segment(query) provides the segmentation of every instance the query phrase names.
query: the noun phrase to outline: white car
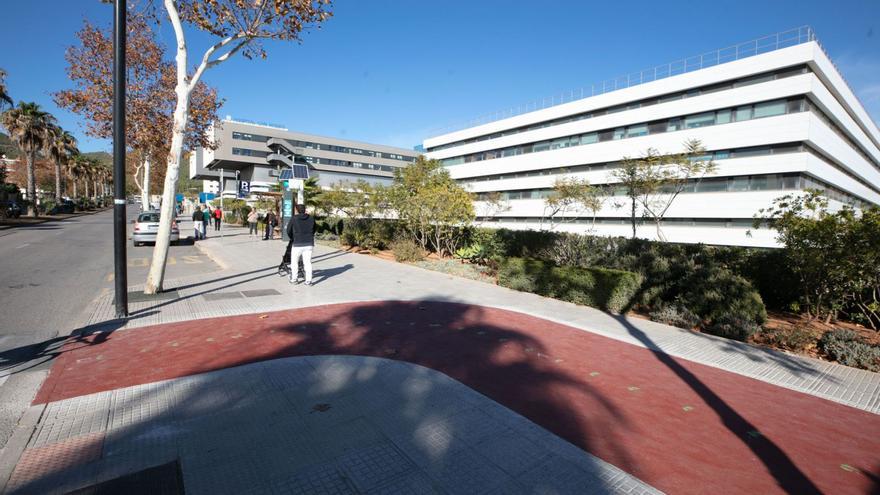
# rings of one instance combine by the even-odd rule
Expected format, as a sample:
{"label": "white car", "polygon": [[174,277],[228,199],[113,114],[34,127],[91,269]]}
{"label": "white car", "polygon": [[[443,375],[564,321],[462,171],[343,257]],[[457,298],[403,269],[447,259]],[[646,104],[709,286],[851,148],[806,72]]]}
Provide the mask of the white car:
{"label": "white car", "polygon": [[[134,229],[132,235],[132,239],[134,246],[139,246],[147,242],[155,243],[159,225],[160,213],[157,211],[147,211],[139,214],[137,220],[134,221]],[[179,241],[179,229],[176,220],[172,220],[170,240],[173,244]]]}

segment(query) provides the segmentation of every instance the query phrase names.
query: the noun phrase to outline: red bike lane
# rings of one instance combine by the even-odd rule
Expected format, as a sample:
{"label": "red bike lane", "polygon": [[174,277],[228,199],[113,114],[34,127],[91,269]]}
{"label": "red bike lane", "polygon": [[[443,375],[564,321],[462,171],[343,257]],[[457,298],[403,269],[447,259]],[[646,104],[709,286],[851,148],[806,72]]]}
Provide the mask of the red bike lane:
{"label": "red bike lane", "polygon": [[[331,305],[263,314],[204,319],[87,336],[67,342],[33,403],[41,403],[282,357],[329,354],[367,355],[407,361],[440,371],[510,408],[578,446],[668,493],[876,493],[880,488],[880,416],[826,400],[516,312],[454,303],[388,301]],[[633,328],[636,338],[648,339]]]}

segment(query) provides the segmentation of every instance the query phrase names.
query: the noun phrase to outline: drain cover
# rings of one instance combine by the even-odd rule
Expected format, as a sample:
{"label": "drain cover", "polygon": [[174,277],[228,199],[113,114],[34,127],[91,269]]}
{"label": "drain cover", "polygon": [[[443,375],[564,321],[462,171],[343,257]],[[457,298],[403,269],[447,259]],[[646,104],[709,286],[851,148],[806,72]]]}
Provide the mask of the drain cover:
{"label": "drain cover", "polygon": [[240,292],[226,292],[224,293],[220,292],[218,293],[208,293],[201,296],[206,300],[213,301],[220,300],[239,299],[243,298]]}
{"label": "drain cover", "polygon": [[142,292],[128,292],[128,302],[144,302],[177,299],[179,296],[177,289],[165,291],[152,295],[147,295]]}
{"label": "drain cover", "polygon": [[240,292],[245,296],[250,298],[255,297],[277,295],[281,295],[281,293],[274,289],[258,289],[254,290],[245,290]]}

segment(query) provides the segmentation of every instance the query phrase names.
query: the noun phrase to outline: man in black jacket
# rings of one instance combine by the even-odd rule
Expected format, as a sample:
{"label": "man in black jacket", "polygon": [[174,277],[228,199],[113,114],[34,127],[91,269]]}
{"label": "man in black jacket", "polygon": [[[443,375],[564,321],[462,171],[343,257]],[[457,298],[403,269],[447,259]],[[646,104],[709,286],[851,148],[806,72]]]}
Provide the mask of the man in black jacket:
{"label": "man in black jacket", "polygon": [[274,210],[270,210],[267,215],[265,219],[265,234],[263,240],[270,240],[274,238],[274,228],[277,222],[277,218],[275,214]]}
{"label": "man in black jacket", "polygon": [[292,242],[290,280],[291,284],[298,282],[298,276],[296,268],[298,265],[300,257],[302,256],[305,275],[305,285],[311,285],[312,281],[312,271],[311,258],[314,245],[315,222],[313,217],[307,214],[304,205],[296,205],[297,215],[293,216],[288,223],[287,228],[287,233]]}
{"label": "man in black jacket", "polygon": [[202,230],[203,214],[199,206],[197,206],[192,216],[193,221],[194,225],[194,240],[203,239]]}

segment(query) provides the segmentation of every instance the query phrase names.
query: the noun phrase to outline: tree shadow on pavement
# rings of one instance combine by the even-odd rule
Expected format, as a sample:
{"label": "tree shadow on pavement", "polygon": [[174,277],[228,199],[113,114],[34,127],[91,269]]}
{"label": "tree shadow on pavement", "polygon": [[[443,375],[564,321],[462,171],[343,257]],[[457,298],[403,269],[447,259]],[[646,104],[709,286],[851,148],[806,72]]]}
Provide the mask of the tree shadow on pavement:
{"label": "tree shadow on pavement", "polygon": [[130,317],[126,319],[115,319],[90,325],[74,330],[70,335],[60,336],[35,343],[0,352],[0,376],[7,376],[36,368],[50,362],[63,353],[72,351],[82,347],[99,345],[106,341],[112,333],[122,327],[131,319],[146,317],[155,313],[149,313]]}
{"label": "tree shadow on pavement", "polygon": [[681,364],[672,356],[662,351],[658,345],[644,332],[624,317],[620,315],[617,319],[630,335],[651,351],[653,356],[693,390],[712,409],[722,422],[726,429],[736,436],[741,442],[753,452],[774,478],[779,486],[788,493],[809,494],[818,494],[823,492],[803,473],[786,453],[771,440],[760,433],[757,427],[730,406],[706,384]]}
{"label": "tree shadow on pavement", "polygon": [[313,280],[312,284],[316,285],[321,283],[328,279],[341,274],[355,267],[351,263],[344,265],[331,268],[319,269],[313,270]]}
{"label": "tree shadow on pavement", "polygon": [[[288,356],[332,354],[382,357],[420,365],[443,373],[523,415],[588,452],[596,441],[613,452],[614,464],[630,472],[638,471],[638,463],[623,447],[625,442],[601,424],[591,424],[590,419],[582,416],[583,411],[592,411],[595,417],[614,418],[614,422],[625,430],[628,424],[626,412],[583,380],[565,371],[557,365],[541,342],[498,319],[486,318],[486,308],[452,302],[434,301],[387,301],[357,305],[349,311],[331,318],[299,321],[283,326],[281,330],[295,337],[296,343],[274,351],[274,356]],[[572,403],[588,403],[585,407],[575,408]]]}
{"label": "tree shadow on pavement", "polygon": [[[519,435],[520,431],[534,431],[533,425],[510,420],[515,416],[472,394],[470,403],[458,404],[452,394],[457,385],[416,366],[402,365],[389,380],[387,364],[373,365],[369,360],[354,368],[336,360],[308,361],[312,368],[304,370],[298,363],[273,361],[278,358],[335,355],[376,357],[423,366],[446,375],[589,451],[595,442],[614,450],[615,464],[631,472],[639,469],[619,433],[628,425],[628,414],[602,393],[558,365],[541,342],[498,316],[503,313],[475,306],[435,301],[392,302],[348,304],[336,311],[313,308],[302,317],[274,323],[272,329],[287,345],[265,347],[267,343],[236,341],[238,346],[255,345],[247,357],[193,351],[190,370],[182,379],[144,384],[106,401],[110,407],[137,407],[146,414],[109,413],[108,431],[100,437],[100,454],[75,462],[51,464],[44,473],[12,488],[25,494],[46,487],[70,491],[123,474],[180,458],[184,480],[204,490],[209,481],[226,492],[263,492],[281,484],[289,490],[310,486],[299,476],[316,471],[315,465],[334,466],[341,480],[356,457],[385,444],[425,463],[406,476],[428,476],[448,489],[473,493],[518,491],[556,493],[611,493],[620,479],[610,477],[606,465],[561,440],[552,444],[556,459],[541,457],[537,452],[550,447],[533,441],[547,440],[543,433]],[[515,477],[520,488],[499,485],[499,479]],[[624,428],[610,429],[599,418],[610,418]],[[392,472],[381,463],[375,472],[387,478]],[[284,373],[263,374],[282,365]],[[319,385],[307,380],[317,374],[322,378]],[[354,475],[346,483],[366,483]],[[368,484],[356,488],[370,493]]]}
{"label": "tree shadow on pavement", "polygon": [[277,267],[274,266],[238,274],[196,284],[192,284],[178,288],[174,287],[168,288],[167,290],[181,289],[187,287],[193,287],[241,277],[252,274],[273,270],[273,272],[229,283],[221,286],[208,289],[181,297],[170,299],[148,307],[131,312],[132,315],[142,315],[147,312],[157,312],[160,308],[174,304],[203,295],[217,292],[226,289],[273,276]]}

